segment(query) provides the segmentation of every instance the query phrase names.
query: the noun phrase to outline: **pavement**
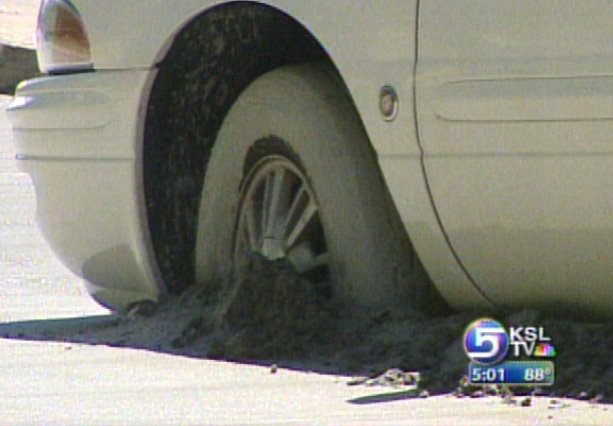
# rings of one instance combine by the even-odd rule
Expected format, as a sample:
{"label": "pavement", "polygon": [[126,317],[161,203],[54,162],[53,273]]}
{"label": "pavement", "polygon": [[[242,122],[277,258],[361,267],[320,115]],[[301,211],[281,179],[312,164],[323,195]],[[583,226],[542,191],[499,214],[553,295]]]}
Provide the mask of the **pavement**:
{"label": "pavement", "polygon": [[7,45],[16,46],[33,49],[35,45],[35,33],[38,11],[41,0],[0,0],[0,42]]}
{"label": "pavement", "polygon": [[35,35],[37,14],[40,0],[0,0],[0,93],[13,94],[16,84],[23,79],[31,78],[39,74],[36,56],[34,49],[35,45]]}

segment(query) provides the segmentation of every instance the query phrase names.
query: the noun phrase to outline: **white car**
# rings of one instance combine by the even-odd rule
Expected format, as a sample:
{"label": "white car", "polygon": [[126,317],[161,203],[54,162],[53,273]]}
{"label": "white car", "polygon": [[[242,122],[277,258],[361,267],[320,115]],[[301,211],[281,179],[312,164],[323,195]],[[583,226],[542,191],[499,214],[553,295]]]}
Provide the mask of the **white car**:
{"label": "white car", "polygon": [[119,310],[195,284],[228,283],[248,267],[254,255],[282,262],[315,283],[329,283],[331,294],[346,302],[377,307],[399,302],[431,310],[440,294],[449,305],[461,309],[529,307],[590,316],[610,316],[613,308],[613,6],[609,0],[560,1],[275,0],[234,2],[206,0],[45,0],[41,8],[38,33],[39,64],[47,76],[22,83],[10,108],[20,167],[32,175],[37,191],[39,225],[54,250],[67,266],[86,280],[89,291],[100,303]]}

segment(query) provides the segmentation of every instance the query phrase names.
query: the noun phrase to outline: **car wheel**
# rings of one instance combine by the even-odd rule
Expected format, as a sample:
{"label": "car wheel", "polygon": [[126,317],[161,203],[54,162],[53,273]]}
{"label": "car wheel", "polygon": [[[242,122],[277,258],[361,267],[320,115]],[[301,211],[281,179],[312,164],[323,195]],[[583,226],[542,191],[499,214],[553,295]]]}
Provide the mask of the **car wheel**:
{"label": "car wheel", "polygon": [[333,72],[314,65],[283,67],[265,74],[249,86],[231,109],[221,128],[211,154],[200,204],[196,256],[196,278],[201,283],[232,282],[254,255],[284,264],[314,283],[329,283],[331,294],[342,301],[367,306],[385,306],[400,302],[415,306],[416,300],[432,294],[432,288],[413,251],[378,169],[376,158],[357,113],[343,86]]}

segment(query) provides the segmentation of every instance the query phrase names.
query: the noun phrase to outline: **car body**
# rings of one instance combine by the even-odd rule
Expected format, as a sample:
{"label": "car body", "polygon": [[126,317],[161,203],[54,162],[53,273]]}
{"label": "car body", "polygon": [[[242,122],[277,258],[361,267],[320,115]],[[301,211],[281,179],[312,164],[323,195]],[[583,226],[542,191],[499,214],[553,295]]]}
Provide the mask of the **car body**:
{"label": "car body", "polygon": [[[165,160],[163,147],[153,153],[149,137],[156,129],[148,120],[166,96],[174,78],[161,76],[168,63],[189,54],[187,33],[198,27],[258,22],[260,9],[315,41],[326,59],[335,67],[352,100],[378,158],[378,165],[410,240],[435,287],[449,304],[458,309],[526,307],[605,316],[613,312],[613,218],[613,43],[613,7],[605,0],[539,2],[414,0],[367,1],[271,0],[254,3],[201,0],[118,1],[72,0],[85,28],[91,49],[91,68],[76,70],[52,70],[52,75],[22,83],[8,112],[13,123],[20,167],[32,175],[37,191],[39,225],[55,252],[72,271],[85,278],[90,293],[103,304],[121,310],[141,300],[156,300],[166,292],[175,266],[192,247],[165,258],[152,225],[152,207],[174,209],[168,198],[150,199],[169,180],[148,177]],[[394,116],[382,117],[380,98],[383,88],[393,88]],[[290,49],[297,36],[288,45],[259,47],[245,57],[276,58],[274,49]],[[231,37],[216,39],[213,32],[208,45],[231,43]],[[242,7],[252,7],[245,16],[232,14]],[[191,179],[174,181],[179,187],[182,181],[190,194]],[[248,59],[238,66],[250,67]]]}

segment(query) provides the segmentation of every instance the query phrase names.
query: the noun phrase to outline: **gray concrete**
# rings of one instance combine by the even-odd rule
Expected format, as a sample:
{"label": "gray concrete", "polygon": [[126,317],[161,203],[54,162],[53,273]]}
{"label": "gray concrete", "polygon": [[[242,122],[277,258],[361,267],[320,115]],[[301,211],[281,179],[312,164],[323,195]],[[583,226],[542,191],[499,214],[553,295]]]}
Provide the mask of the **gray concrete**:
{"label": "gray concrete", "polygon": [[0,0],[0,93],[12,94],[16,84],[20,81],[37,75],[39,71],[34,50],[35,44],[35,35],[37,15],[40,0]]}

